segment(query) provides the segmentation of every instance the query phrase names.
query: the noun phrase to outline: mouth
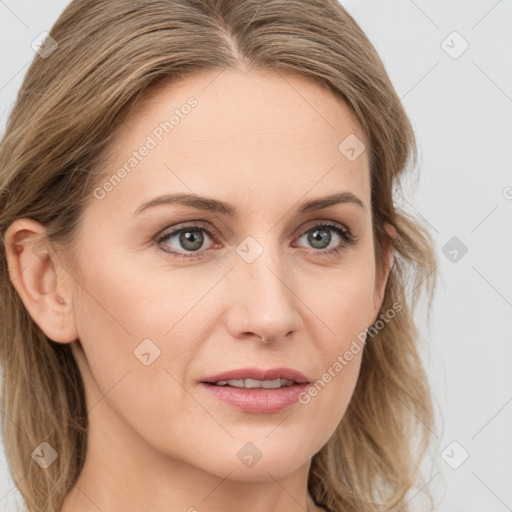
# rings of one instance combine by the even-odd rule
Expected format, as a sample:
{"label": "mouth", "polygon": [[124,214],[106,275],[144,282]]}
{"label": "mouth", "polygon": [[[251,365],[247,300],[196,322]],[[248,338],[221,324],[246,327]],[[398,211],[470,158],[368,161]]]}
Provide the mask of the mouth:
{"label": "mouth", "polygon": [[253,367],[232,370],[224,372],[202,379],[201,382],[209,384],[221,385],[229,385],[235,387],[264,387],[273,388],[296,384],[303,384],[309,382],[308,378],[302,373],[297,370],[283,367],[268,369],[264,369]]}
{"label": "mouth", "polygon": [[266,370],[255,368],[247,368],[226,372],[202,379],[199,383],[210,395],[234,408],[249,413],[270,413],[282,411],[297,402],[299,395],[309,386],[309,381],[305,375],[295,370],[288,368],[277,368]]}
{"label": "mouth", "polygon": [[207,384],[217,386],[225,386],[248,389],[264,388],[265,389],[279,389],[279,388],[292,386],[298,383],[292,380],[284,379],[279,378],[274,380],[260,380],[252,379],[246,378],[248,379],[237,379],[223,380],[215,382],[205,383]]}

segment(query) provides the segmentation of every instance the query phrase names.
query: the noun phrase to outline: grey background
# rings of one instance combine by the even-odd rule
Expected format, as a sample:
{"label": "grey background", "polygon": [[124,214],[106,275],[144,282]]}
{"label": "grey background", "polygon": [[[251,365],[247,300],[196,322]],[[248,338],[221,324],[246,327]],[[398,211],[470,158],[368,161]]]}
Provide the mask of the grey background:
{"label": "grey background", "polygon": [[[438,429],[433,433],[439,446],[425,462],[428,489],[433,493],[439,512],[458,511],[471,512],[512,510],[512,371],[512,256],[512,79],[510,50],[512,46],[512,4],[511,0],[454,1],[450,2],[418,0],[343,0],[343,4],[360,24],[377,48],[415,128],[420,152],[420,181],[418,187],[407,192],[401,202],[404,207],[421,215],[430,226],[435,239],[439,262],[440,281],[429,324],[421,311],[416,318],[422,339],[422,356],[427,367],[437,405]],[[31,1],[0,0],[0,128],[1,134],[25,72],[34,54],[30,44],[41,32],[48,31],[68,2],[63,0]],[[17,494],[0,447],[0,512],[16,510]],[[409,497],[420,511],[424,492],[416,488]],[[460,56],[465,40],[469,46]],[[468,459],[455,469],[467,454]],[[464,245],[468,252],[461,256]]]}

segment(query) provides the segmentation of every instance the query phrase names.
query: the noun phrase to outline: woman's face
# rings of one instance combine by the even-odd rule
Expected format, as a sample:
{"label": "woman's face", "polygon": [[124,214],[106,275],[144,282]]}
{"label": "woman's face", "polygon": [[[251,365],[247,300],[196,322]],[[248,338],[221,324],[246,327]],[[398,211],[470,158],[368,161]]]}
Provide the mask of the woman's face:
{"label": "woman's face", "polygon": [[[68,285],[79,342],[71,344],[86,385],[90,424],[116,429],[116,438],[134,441],[156,453],[220,476],[240,480],[280,478],[307,465],[314,454],[329,440],[344,414],[357,381],[362,353],[361,333],[376,320],[388,272],[377,272],[374,259],[368,159],[363,134],[344,104],[324,88],[300,76],[259,70],[247,72],[224,71],[184,79],[160,88],[134,109],[115,137],[105,174],[85,211],[75,247],[77,261],[68,260]],[[330,370],[330,375],[310,394],[301,378],[312,385]],[[338,194],[343,200],[322,205],[318,200]],[[223,386],[210,383],[231,380]],[[249,383],[259,388],[239,388]]]}

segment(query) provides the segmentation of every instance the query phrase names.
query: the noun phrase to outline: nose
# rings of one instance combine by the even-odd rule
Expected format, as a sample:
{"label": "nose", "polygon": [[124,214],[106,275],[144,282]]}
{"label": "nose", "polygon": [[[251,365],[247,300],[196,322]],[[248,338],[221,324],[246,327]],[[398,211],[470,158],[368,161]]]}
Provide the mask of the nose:
{"label": "nose", "polygon": [[303,304],[300,299],[296,276],[283,251],[276,247],[271,247],[269,243],[263,244],[250,237],[237,248],[234,258],[234,269],[228,274],[226,295],[228,299],[228,328],[234,339],[255,339],[270,344],[290,338],[300,327],[300,308]]}

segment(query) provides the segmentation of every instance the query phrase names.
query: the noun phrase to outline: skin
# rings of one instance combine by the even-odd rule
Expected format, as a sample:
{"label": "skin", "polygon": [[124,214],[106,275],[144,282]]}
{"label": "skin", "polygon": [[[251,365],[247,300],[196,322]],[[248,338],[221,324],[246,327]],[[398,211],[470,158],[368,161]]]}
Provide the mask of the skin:
{"label": "skin", "polygon": [[[361,129],[345,105],[325,88],[299,75],[265,70],[250,70],[195,75],[158,89],[136,106],[117,133],[105,177],[111,176],[170,113],[194,95],[199,104],[103,199],[92,198],[81,219],[80,230],[72,251],[52,250],[42,225],[29,218],[15,220],[5,235],[11,279],[31,316],[54,343],[70,343],[85,384],[90,427],[86,464],[62,511],[223,511],[227,510],[296,512],[319,510],[307,493],[307,477],[313,455],[328,441],[345,413],[359,375],[361,351],[306,406],[298,402],[278,413],[252,414],[238,410],[206,393],[197,382],[203,377],[244,366],[295,368],[315,382],[378,316],[389,271],[389,252],[382,265],[375,265],[371,210],[370,179],[367,152],[351,162],[337,148],[350,133],[365,141]],[[175,204],[155,206],[133,215],[138,206],[162,193],[194,193],[234,204],[240,212],[236,218]],[[201,221],[219,234],[212,238],[205,231],[203,245],[195,258],[178,258],[163,249],[194,253],[175,236],[159,244],[152,239],[165,228],[175,229]],[[350,246],[332,229],[329,248],[345,245],[340,255],[328,257],[307,235],[326,220],[348,228],[358,240]],[[364,208],[346,202],[306,214],[295,213],[300,202],[347,190],[362,200]],[[160,349],[160,355],[147,367],[132,352],[147,337]],[[250,235],[264,250],[251,264],[242,258],[235,250]],[[249,441],[261,451],[261,459],[250,468],[242,464],[236,453]],[[31,250],[39,238],[40,250]]]}

